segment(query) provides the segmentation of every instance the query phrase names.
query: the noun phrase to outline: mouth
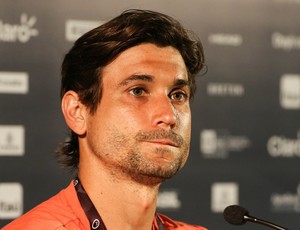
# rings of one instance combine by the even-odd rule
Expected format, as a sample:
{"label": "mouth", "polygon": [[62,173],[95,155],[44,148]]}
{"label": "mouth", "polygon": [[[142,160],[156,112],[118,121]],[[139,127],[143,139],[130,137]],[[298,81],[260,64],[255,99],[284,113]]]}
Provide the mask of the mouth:
{"label": "mouth", "polygon": [[178,148],[180,147],[179,144],[173,141],[166,139],[161,139],[159,140],[147,140],[146,142],[154,144],[169,146],[175,147]]}
{"label": "mouth", "polygon": [[150,131],[146,132],[148,131],[141,132],[143,131],[138,132],[136,136],[136,141],[139,142],[143,142],[153,144],[163,148],[163,147],[167,147],[180,148],[185,146],[184,143],[184,139],[178,134],[172,131],[169,131],[160,129],[161,130]]}

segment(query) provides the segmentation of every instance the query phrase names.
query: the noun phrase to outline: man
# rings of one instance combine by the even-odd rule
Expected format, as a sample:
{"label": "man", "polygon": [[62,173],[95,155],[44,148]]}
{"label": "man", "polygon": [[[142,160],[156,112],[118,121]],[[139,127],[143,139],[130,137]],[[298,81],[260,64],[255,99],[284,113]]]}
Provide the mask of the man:
{"label": "man", "polygon": [[190,139],[191,123],[190,100],[195,90],[195,75],[204,67],[204,57],[200,41],[192,39],[179,23],[170,17],[156,12],[139,10],[129,10],[101,26],[87,33],[77,40],[73,47],[65,57],[62,67],[62,110],[67,124],[71,130],[71,137],[60,150],[58,154],[62,163],[77,170],[78,176],[66,189],[5,227],[4,230],[13,229],[118,229],[126,230],[175,229],[205,229],[172,220],[161,214],[156,213],[156,203],[160,184],[174,175],[183,167],[188,157]]}

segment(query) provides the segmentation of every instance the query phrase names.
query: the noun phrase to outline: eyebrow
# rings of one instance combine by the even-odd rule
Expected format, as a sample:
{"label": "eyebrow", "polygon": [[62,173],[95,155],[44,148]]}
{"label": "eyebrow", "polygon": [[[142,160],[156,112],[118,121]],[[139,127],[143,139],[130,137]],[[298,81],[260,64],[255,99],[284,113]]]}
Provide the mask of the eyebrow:
{"label": "eyebrow", "polygon": [[133,81],[137,81],[139,80],[149,82],[153,82],[154,78],[154,77],[150,75],[140,74],[136,74],[138,75],[133,75],[127,78],[120,83],[118,84],[121,86],[125,86],[129,84],[129,83]]}
{"label": "eyebrow", "polygon": [[[125,86],[129,84],[134,81],[140,81],[138,80],[149,82],[153,82],[155,77],[151,75],[143,74],[135,74],[125,79],[121,82],[118,84],[121,86]],[[190,87],[190,85],[191,85],[189,80],[180,79],[176,79],[173,85],[176,87],[183,87],[185,86]]]}
{"label": "eyebrow", "polygon": [[174,86],[180,87],[179,86],[181,87],[186,86],[190,87],[191,86],[190,81],[182,79],[177,79],[175,82]]}

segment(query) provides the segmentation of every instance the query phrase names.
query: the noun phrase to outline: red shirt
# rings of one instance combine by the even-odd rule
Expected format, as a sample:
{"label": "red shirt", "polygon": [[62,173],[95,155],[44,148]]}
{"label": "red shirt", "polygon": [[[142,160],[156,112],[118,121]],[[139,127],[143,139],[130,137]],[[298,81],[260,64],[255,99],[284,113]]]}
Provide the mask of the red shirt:
{"label": "red shirt", "polygon": [[[15,220],[3,228],[2,230],[12,230],[19,229],[34,230],[38,229],[49,230],[61,230],[65,229],[72,230],[86,230],[90,229],[89,222],[83,209],[82,208],[77,196],[74,186],[72,182],[67,188],[61,191],[56,195],[44,202],[34,208],[19,218]],[[195,226],[180,222],[174,221],[164,215],[158,214],[158,217],[164,225],[167,230],[174,230],[172,229],[181,230],[207,230],[204,228],[199,226]],[[152,230],[158,230],[158,227],[155,219],[154,218]]]}

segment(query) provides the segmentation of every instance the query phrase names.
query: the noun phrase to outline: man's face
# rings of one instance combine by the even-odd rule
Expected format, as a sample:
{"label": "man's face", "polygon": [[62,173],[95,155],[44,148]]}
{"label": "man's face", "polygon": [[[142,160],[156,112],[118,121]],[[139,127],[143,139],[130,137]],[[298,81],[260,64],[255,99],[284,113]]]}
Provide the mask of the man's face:
{"label": "man's face", "polygon": [[101,101],[95,113],[88,115],[86,137],[87,144],[85,150],[96,155],[102,166],[108,169],[111,174],[117,177],[133,179],[141,183],[158,183],[174,175],[185,163],[188,156],[190,139],[191,119],[189,100],[190,91],[186,67],[180,53],[172,47],[159,47],[147,43],[130,48],[121,53],[114,61],[104,68],[103,73],[102,96]]}

